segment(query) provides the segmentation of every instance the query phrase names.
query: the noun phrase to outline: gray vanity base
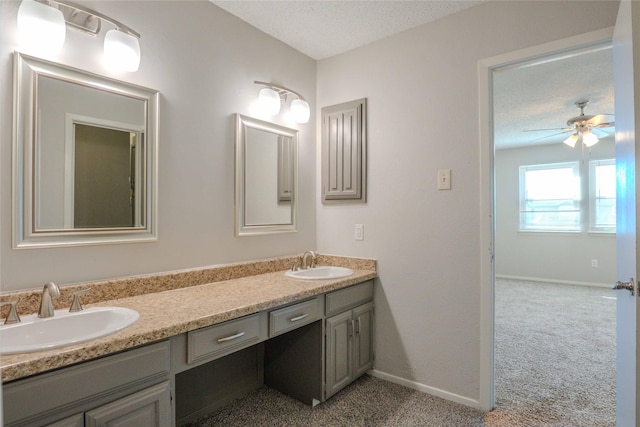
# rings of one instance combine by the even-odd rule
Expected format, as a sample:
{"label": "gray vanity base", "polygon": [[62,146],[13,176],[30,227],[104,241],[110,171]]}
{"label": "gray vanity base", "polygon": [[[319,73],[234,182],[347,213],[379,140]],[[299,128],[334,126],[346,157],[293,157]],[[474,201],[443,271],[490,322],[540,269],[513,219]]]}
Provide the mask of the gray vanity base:
{"label": "gray vanity base", "polygon": [[373,367],[373,281],[369,280],[343,289],[172,337],[163,341],[5,384],[3,390],[4,426],[45,426],[68,427],[116,425],[142,427],[167,427],[187,424],[220,408],[235,399],[265,384],[310,405],[319,404]]}

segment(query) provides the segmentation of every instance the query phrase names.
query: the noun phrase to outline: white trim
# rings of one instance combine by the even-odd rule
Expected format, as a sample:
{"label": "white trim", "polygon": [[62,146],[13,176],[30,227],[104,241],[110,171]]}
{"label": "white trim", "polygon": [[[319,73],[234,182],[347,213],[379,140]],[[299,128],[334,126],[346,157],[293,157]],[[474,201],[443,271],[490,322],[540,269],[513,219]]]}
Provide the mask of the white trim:
{"label": "white trim", "polygon": [[606,288],[610,289],[612,285],[607,283],[587,282],[577,281],[563,280],[550,278],[536,277],[521,276],[515,275],[510,275],[496,274],[496,278],[511,280],[517,280],[538,282],[554,284],[561,284],[582,286],[591,287],[597,287]]}
{"label": "white trim", "polygon": [[478,82],[480,163],[480,200],[481,224],[480,231],[481,255],[480,259],[481,281],[480,356],[480,386],[479,395],[480,407],[484,410],[491,410],[495,405],[494,342],[494,272],[493,253],[495,232],[493,176],[494,170],[493,162],[494,156],[492,117],[492,72],[496,69],[536,59],[542,59],[551,55],[610,42],[613,35],[613,27],[603,29],[484,59],[478,62]]}
{"label": "white trim", "polygon": [[370,375],[377,378],[415,390],[461,404],[477,409],[482,409],[479,401],[472,399],[436,388],[390,374],[375,369],[367,372]]}

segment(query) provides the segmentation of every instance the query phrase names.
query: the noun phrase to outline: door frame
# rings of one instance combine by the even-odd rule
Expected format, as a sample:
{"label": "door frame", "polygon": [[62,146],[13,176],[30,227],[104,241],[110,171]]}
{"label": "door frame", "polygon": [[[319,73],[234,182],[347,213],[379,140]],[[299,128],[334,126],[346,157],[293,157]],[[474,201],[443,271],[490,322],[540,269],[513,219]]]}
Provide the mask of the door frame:
{"label": "door frame", "polygon": [[480,384],[479,403],[482,410],[489,411],[495,407],[495,360],[494,356],[495,340],[495,183],[494,159],[495,153],[493,137],[493,71],[499,69],[555,55],[605,43],[611,43],[613,35],[613,26],[603,29],[484,59],[478,63],[480,153],[480,169],[481,257],[480,263],[481,273],[480,363]]}

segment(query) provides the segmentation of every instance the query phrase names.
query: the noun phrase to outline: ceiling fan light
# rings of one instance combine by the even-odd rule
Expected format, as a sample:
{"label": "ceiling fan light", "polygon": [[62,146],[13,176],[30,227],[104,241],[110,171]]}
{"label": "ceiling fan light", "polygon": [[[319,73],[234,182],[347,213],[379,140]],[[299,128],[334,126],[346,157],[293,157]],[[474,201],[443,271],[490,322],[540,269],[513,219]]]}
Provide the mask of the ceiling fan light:
{"label": "ceiling fan light", "polygon": [[588,130],[587,130],[582,133],[583,141],[584,145],[588,147],[590,147],[598,143],[599,141],[598,137],[595,134]]}
{"label": "ceiling fan light", "polygon": [[572,148],[574,148],[578,140],[578,134],[576,133],[571,135],[562,142]]}
{"label": "ceiling fan light", "polygon": [[259,91],[258,103],[263,113],[269,115],[276,115],[279,113],[281,104],[280,96],[278,92],[272,89],[268,88],[264,88]]}

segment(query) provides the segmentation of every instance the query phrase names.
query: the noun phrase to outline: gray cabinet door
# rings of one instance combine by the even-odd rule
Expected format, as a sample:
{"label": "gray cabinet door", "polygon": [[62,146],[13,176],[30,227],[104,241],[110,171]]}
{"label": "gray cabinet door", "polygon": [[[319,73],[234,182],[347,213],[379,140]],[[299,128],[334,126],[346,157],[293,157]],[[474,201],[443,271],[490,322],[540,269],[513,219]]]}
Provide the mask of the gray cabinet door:
{"label": "gray cabinet door", "polygon": [[167,381],[115,401],[85,413],[85,423],[86,427],[171,427],[170,388],[169,382]]}
{"label": "gray cabinet door", "polygon": [[348,311],[330,318],[326,320],[326,332],[327,336],[326,349],[327,356],[326,373],[326,399],[353,381],[352,344],[352,335],[353,331],[352,312]]}
{"label": "gray cabinet door", "polygon": [[45,425],[47,427],[84,427],[84,413],[80,413],[75,415],[53,423]]}
{"label": "gray cabinet door", "polygon": [[321,133],[322,147],[322,203],[348,200],[365,202],[366,196],[366,98],[354,101],[322,108],[322,129]]}
{"label": "gray cabinet door", "polygon": [[362,306],[358,307],[353,310],[353,317],[355,322],[354,345],[354,355],[353,359],[354,363],[354,379],[360,376],[373,367],[373,302]]}

